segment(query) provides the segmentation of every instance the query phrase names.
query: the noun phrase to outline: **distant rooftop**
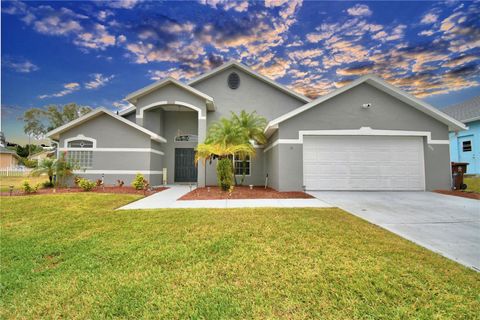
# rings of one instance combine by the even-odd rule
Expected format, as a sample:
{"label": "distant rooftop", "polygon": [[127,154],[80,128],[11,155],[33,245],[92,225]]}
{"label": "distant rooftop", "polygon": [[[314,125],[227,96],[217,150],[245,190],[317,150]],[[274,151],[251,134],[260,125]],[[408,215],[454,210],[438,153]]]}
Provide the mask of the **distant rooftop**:
{"label": "distant rooftop", "polygon": [[443,112],[460,121],[465,122],[469,122],[477,120],[480,120],[480,96],[478,96],[466,101],[458,104],[447,107],[442,110]]}

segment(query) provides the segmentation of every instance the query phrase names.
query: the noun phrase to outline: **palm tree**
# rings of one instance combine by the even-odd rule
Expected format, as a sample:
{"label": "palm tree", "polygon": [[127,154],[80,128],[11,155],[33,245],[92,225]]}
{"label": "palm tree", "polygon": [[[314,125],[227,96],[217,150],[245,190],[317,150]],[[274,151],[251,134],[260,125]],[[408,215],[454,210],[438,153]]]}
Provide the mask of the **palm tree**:
{"label": "palm tree", "polygon": [[47,159],[42,160],[32,172],[32,175],[37,176],[44,174],[47,174],[51,185],[53,182],[53,175],[55,174],[56,168],[56,160],[52,159],[47,158]]}
{"label": "palm tree", "polygon": [[[267,120],[262,116],[258,115],[255,111],[250,113],[249,113],[244,110],[242,110],[239,115],[232,112],[232,120],[233,124],[241,129],[249,141],[253,141],[258,144],[264,144],[268,141],[264,133],[267,124]],[[242,178],[240,184],[242,185],[245,179],[246,173],[246,164],[247,162],[245,157],[242,162]]]}
{"label": "palm tree", "polygon": [[247,139],[255,141],[258,144],[265,144],[267,141],[264,131],[267,124],[267,120],[262,116],[258,115],[255,111],[251,113],[242,110],[239,115],[232,112],[232,120],[233,124],[241,128],[244,132],[244,134],[249,138]]}
{"label": "palm tree", "polygon": [[[204,143],[198,145],[195,160],[197,163],[201,158],[205,161],[212,159],[217,159],[221,160],[226,158],[231,159],[235,156],[244,161],[244,169],[242,183],[245,177],[246,166],[246,158],[255,156],[255,149],[250,140],[263,144],[267,141],[263,133],[266,123],[265,118],[258,116],[255,112],[249,113],[243,111],[238,115],[232,113],[232,119],[221,118],[218,122],[211,125],[208,132],[207,138]],[[235,171],[231,161],[230,166],[233,178],[236,185]],[[217,177],[220,176],[219,167],[217,163]]]}

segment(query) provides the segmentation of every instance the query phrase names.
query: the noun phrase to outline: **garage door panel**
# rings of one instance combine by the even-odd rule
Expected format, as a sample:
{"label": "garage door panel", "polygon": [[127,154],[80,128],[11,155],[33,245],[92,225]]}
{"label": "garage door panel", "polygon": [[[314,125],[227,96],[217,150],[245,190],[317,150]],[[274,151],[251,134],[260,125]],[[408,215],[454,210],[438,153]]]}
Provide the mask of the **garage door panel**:
{"label": "garage door panel", "polygon": [[304,140],[304,184],[308,190],[424,190],[424,167],[423,142],[421,137],[333,136],[318,136],[310,137],[306,136]]}

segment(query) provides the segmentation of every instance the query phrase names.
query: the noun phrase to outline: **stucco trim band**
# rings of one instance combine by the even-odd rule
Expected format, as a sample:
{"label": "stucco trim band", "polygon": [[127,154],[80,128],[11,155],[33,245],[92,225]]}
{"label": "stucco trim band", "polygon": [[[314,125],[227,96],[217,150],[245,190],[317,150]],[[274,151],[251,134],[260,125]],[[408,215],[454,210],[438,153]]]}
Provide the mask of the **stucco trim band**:
{"label": "stucco trim band", "polygon": [[451,142],[448,140],[431,140],[431,132],[423,131],[414,131],[392,130],[381,130],[373,129],[369,127],[361,127],[360,129],[346,130],[299,130],[299,139],[278,139],[271,144],[265,148],[264,152],[268,151],[275,146],[279,144],[303,144],[303,138],[305,135],[310,136],[375,136],[418,136],[423,137],[424,135],[427,139],[427,144],[443,144],[447,145]]}
{"label": "stucco trim band", "polygon": [[59,151],[84,151],[105,152],[148,152],[157,154],[162,155],[164,155],[164,152],[150,148],[59,148]]}
{"label": "stucco trim band", "polygon": [[165,105],[176,105],[183,106],[189,108],[198,112],[198,118],[201,119],[205,119],[206,121],[206,116],[202,116],[202,112],[201,108],[200,108],[188,103],[180,101],[175,101],[171,102],[165,101],[159,101],[148,105],[144,107],[139,110],[140,114],[136,114],[136,118],[143,118],[144,114],[144,111],[146,111],[155,107]]}

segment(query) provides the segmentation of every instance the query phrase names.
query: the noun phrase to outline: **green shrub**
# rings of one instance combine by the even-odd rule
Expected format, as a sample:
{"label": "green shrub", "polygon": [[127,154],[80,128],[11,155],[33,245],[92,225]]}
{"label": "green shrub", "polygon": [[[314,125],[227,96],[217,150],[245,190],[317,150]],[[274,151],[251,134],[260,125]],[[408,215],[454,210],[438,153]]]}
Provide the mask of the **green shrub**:
{"label": "green shrub", "polygon": [[223,158],[218,161],[217,168],[217,181],[220,188],[224,191],[225,191],[229,190],[233,183],[233,171],[232,162],[231,160],[227,158]]}
{"label": "green shrub", "polygon": [[38,161],[36,160],[32,160],[25,158],[20,161],[26,166],[24,167],[31,168],[36,168],[38,164]]}
{"label": "green shrub", "polygon": [[38,191],[39,185],[37,185],[34,187],[33,188],[27,180],[25,180],[22,185],[22,189],[25,193],[29,194],[32,193],[36,193]]}
{"label": "green shrub", "polygon": [[42,183],[42,188],[50,188],[54,187],[54,183],[49,181],[46,181]]}
{"label": "green shrub", "polygon": [[87,179],[80,179],[78,183],[79,187],[85,191],[91,191],[96,185],[96,183]]}
{"label": "green shrub", "polygon": [[149,185],[147,180],[145,179],[144,179],[143,175],[138,173],[132,183],[132,186],[137,190],[143,190],[147,188],[148,188]]}

